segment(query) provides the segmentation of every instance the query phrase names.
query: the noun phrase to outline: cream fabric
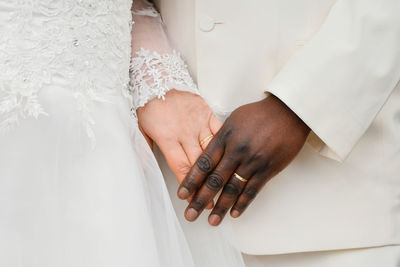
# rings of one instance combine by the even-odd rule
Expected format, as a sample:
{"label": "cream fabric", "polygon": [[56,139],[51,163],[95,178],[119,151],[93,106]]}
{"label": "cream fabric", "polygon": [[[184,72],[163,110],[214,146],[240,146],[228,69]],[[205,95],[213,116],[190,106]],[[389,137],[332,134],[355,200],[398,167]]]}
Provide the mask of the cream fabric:
{"label": "cream fabric", "polygon": [[190,250],[175,213],[162,175],[153,154],[130,113],[131,106],[128,95],[129,65],[131,54],[131,12],[132,0],[104,0],[88,1],[72,0],[38,1],[34,0],[20,1],[0,1],[0,227],[0,266],[15,267],[85,267],[126,266],[179,267],[195,266]]}
{"label": "cream fabric", "polygon": [[388,267],[396,267],[400,266],[400,246],[386,246],[382,247],[373,248],[321,252],[301,253],[279,255],[267,256],[255,256],[245,255],[246,265],[248,267],[377,267],[381,266]]}
{"label": "cream fabric", "polygon": [[[376,1],[370,0],[351,0],[345,1],[323,0],[251,0],[247,1],[231,0],[160,0],[156,1],[173,42],[183,54],[193,75],[196,79],[201,93],[217,112],[224,115],[241,105],[264,98],[268,90],[280,97],[312,128],[313,134],[309,142],[290,166],[268,183],[257,199],[240,219],[232,221],[234,242],[242,251],[252,254],[271,254],[368,247],[400,243],[400,182],[399,178],[400,168],[400,87],[396,85],[400,77],[400,39],[399,2],[395,0]],[[316,152],[311,146],[317,147],[320,153]],[[341,159],[342,163],[331,158]]]}
{"label": "cream fabric", "polygon": [[[154,156],[131,113],[133,103],[141,103],[154,95],[147,92],[128,94],[129,79],[144,82],[142,77],[153,76],[160,80],[160,72],[172,82],[189,76],[176,59],[168,45],[160,20],[144,0],[134,0],[134,17],[135,25],[132,30],[131,0],[98,0],[94,1],[66,0],[43,1],[31,0],[22,1],[6,0],[0,2],[0,246],[0,266],[15,267],[133,267],[184,267],[197,266],[197,249],[190,250],[187,240],[177,219],[162,174]],[[130,59],[140,48],[163,54],[163,58],[174,59],[162,64],[151,64],[152,69],[142,69],[141,77],[129,76]],[[224,241],[215,237],[217,250],[208,250],[206,257],[219,262],[229,262],[230,266],[243,267],[240,253]],[[151,87],[161,97],[167,88]],[[137,65],[131,64],[131,74],[135,74]],[[138,94],[147,96],[137,100]],[[134,90],[147,88],[143,86]]]}

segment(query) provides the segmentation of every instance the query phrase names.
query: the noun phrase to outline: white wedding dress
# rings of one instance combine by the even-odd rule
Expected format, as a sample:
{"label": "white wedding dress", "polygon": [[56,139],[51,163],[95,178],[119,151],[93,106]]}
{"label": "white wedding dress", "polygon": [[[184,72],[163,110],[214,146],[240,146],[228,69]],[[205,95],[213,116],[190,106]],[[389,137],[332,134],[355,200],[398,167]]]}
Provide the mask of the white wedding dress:
{"label": "white wedding dress", "polygon": [[[134,109],[141,106],[154,97],[162,97],[171,87],[195,92],[195,87],[177,53],[159,54],[145,49],[153,50],[154,41],[146,45],[145,39],[131,39],[132,17],[131,10],[132,0],[0,0],[0,267],[53,267],[150,266],[187,267],[197,265],[193,260],[194,249],[190,250],[175,214],[161,173],[152,152],[138,129]],[[227,245],[223,253],[214,253],[206,256],[214,259],[217,266],[242,266],[237,253]],[[151,9],[136,9],[134,14],[145,23],[158,15]]]}

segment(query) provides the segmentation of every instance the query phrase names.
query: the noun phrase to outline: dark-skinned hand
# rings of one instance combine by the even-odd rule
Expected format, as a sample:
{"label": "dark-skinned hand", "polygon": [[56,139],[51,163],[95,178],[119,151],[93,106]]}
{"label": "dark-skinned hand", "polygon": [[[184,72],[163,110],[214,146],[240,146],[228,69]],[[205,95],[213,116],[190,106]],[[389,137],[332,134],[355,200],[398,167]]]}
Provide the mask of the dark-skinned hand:
{"label": "dark-skinned hand", "polygon": [[[182,199],[187,199],[194,194],[192,199],[185,212],[185,218],[190,221],[196,220],[210,201],[222,190],[218,200],[208,219],[210,224],[214,226],[219,225],[229,210],[232,217],[237,218],[242,214],[265,184],[274,176],[285,168],[294,158],[303,146],[310,131],[309,127],[292,111],[281,101],[276,97],[272,95],[263,100],[239,107],[229,117],[191,169],[178,189],[178,196]],[[234,173],[249,181],[244,182],[236,177]]]}

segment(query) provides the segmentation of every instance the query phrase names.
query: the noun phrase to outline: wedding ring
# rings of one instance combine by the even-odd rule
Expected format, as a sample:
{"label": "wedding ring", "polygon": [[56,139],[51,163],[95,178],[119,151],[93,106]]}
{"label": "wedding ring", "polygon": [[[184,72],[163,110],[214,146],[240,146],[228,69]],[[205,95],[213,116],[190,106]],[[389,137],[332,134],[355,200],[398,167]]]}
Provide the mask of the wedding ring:
{"label": "wedding ring", "polygon": [[210,140],[215,136],[212,134],[206,137],[200,141],[200,145],[202,146],[208,141]]}
{"label": "wedding ring", "polygon": [[241,181],[245,183],[249,181],[248,180],[242,177],[236,173],[233,173],[234,177]]}

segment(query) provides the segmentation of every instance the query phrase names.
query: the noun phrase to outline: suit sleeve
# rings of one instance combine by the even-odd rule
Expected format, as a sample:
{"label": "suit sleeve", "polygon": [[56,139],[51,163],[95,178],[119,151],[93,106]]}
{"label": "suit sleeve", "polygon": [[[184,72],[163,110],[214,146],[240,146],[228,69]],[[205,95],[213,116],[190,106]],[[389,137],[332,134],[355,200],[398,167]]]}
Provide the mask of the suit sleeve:
{"label": "suit sleeve", "polygon": [[338,0],[331,10],[324,24],[319,31],[283,68],[268,87],[268,91],[278,97],[302,119],[333,153],[327,153],[325,148],[325,154],[335,155],[341,160],[345,159],[365,132],[400,80],[400,0]]}

